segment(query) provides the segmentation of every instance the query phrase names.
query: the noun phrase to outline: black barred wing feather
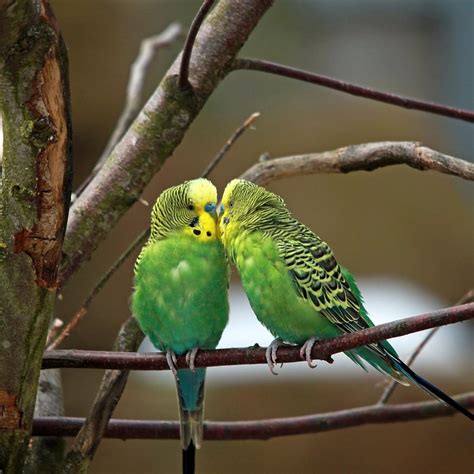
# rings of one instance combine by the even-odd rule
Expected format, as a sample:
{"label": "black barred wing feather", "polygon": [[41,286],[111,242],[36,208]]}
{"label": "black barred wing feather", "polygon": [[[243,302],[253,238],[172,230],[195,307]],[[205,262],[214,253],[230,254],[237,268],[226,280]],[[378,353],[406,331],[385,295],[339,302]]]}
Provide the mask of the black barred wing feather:
{"label": "black barred wing feather", "polygon": [[325,316],[328,320],[337,325],[345,332],[351,332],[368,327],[367,323],[361,316],[361,305],[356,296],[351,290],[349,283],[344,277],[338,264],[335,259],[331,250],[327,244],[321,240],[302,224],[289,235],[280,235],[276,240],[277,248],[286,265],[300,296],[309,302],[317,312]]}

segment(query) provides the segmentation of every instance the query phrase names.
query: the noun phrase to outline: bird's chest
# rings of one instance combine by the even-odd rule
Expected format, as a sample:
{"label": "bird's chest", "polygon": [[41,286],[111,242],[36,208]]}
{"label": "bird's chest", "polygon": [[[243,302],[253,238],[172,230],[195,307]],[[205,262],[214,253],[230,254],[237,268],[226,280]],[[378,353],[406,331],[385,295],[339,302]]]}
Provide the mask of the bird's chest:
{"label": "bird's chest", "polygon": [[296,292],[287,268],[276,247],[271,239],[254,239],[246,241],[236,242],[234,262],[239,272],[243,286],[255,315],[270,331],[273,335],[291,343],[301,343],[314,333],[317,320],[315,313]]}
{"label": "bird's chest", "polygon": [[235,246],[234,262],[241,277],[243,286],[253,308],[256,313],[269,312],[273,310],[274,303],[282,296],[281,291],[290,289],[287,269],[271,239],[258,234],[246,239],[236,239]]}

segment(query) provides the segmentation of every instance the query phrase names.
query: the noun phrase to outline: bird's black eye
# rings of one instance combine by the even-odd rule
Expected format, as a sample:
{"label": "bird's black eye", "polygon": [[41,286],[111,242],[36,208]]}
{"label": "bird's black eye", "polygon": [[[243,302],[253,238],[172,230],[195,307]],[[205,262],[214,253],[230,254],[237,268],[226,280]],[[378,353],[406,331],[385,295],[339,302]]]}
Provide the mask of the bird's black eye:
{"label": "bird's black eye", "polygon": [[229,207],[232,208],[233,208],[234,204],[234,202],[232,201],[229,202]]}
{"label": "bird's black eye", "polygon": [[188,210],[193,211],[194,209],[194,205],[190,204],[187,206],[187,208]]}

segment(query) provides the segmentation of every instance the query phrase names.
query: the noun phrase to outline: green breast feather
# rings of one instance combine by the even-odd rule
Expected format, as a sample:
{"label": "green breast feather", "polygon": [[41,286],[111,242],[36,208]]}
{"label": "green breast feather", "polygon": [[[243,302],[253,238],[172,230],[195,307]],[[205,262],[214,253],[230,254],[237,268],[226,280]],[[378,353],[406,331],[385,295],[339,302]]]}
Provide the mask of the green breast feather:
{"label": "green breast feather", "polygon": [[148,245],[142,253],[135,277],[135,290],[132,302],[132,310],[142,329],[156,347],[162,350],[171,349],[179,355],[196,347],[203,348],[215,348],[228,319],[228,302],[227,298],[228,268],[222,244],[216,240],[201,242],[188,235],[171,235],[170,237]]}

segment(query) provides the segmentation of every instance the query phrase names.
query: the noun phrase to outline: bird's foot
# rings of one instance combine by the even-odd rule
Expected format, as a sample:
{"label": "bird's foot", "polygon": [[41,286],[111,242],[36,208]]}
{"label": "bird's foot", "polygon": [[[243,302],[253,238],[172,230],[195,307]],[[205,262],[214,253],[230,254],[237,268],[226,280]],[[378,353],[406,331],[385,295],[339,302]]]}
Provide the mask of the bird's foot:
{"label": "bird's foot", "polygon": [[300,357],[305,360],[310,368],[314,368],[318,365],[317,364],[313,362],[311,355],[312,349],[315,343],[321,340],[315,337],[311,337],[303,344],[300,350]]}
{"label": "bird's foot", "polygon": [[196,368],[195,367],[195,359],[199,349],[198,347],[197,347],[187,352],[185,358],[186,358],[186,362],[193,373],[195,373]]}
{"label": "bird's foot", "polygon": [[278,375],[278,374],[274,369],[277,363],[277,352],[279,347],[283,345],[285,345],[281,339],[277,338],[271,342],[271,344],[267,347],[265,355],[268,366],[270,370],[273,375]]}
{"label": "bird's foot", "polygon": [[170,349],[168,348],[166,351],[166,359],[169,367],[175,377],[176,380],[179,380],[177,373],[177,366],[176,368],[177,362],[177,357],[175,353]]}

